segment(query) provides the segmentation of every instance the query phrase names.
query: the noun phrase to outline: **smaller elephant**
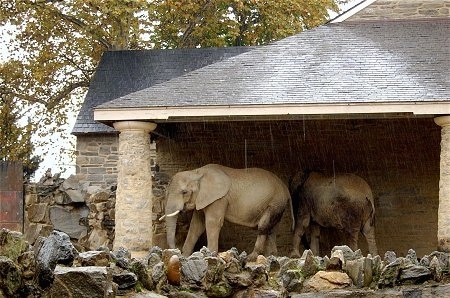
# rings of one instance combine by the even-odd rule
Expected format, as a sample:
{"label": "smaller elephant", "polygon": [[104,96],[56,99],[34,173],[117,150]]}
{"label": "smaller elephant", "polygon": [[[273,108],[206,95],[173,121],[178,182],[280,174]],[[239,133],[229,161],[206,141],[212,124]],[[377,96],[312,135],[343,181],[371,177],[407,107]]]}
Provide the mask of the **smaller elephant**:
{"label": "smaller elephant", "polygon": [[356,250],[358,241],[359,232],[362,232],[366,239],[369,251],[372,255],[378,255],[375,237],[375,232],[374,228],[375,214],[374,200],[371,188],[365,180],[358,176],[353,174],[339,174],[332,176],[325,176],[323,173],[306,171],[297,173],[290,181],[289,186],[294,208],[296,213],[295,220],[295,226],[293,238],[293,246],[292,257],[300,257],[299,248],[301,238],[304,234],[306,229],[310,227],[311,237],[311,250],[315,255],[319,255],[319,245],[320,227],[333,228],[346,232],[350,237],[348,245],[351,249]]}
{"label": "smaller elephant", "polygon": [[259,168],[235,169],[215,164],[210,164],[194,170],[178,172],[172,178],[167,190],[167,200],[164,217],[166,221],[167,233],[167,241],[170,248],[175,248],[175,238],[177,215],[180,211],[193,209],[193,213],[187,236],[182,249],[183,255],[187,256],[191,254],[198,239],[206,229],[207,245],[211,251],[218,251],[218,239],[224,220],[237,224],[257,229],[258,233],[253,252],[248,256],[249,260],[255,259],[258,255],[263,253],[266,246],[272,248],[272,253],[276,253],[275,235],[274,228],[280,221],[284,211],[291,201],[288,188],[275,174]]}

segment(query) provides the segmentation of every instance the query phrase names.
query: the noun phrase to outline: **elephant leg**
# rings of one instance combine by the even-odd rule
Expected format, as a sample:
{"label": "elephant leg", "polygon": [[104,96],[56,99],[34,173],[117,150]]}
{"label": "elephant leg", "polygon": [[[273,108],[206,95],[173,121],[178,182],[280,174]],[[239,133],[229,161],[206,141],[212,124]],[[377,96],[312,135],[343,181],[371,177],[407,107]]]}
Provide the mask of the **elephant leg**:
{"label": "elephant leg", "polygon": [[308,217],[302,220],[297,220],[294,230],[293,237],[293,249],[290,255],[293,258],[299,258],[300,256],[300,250],[299,252],[301,239],[305,232],[306,227],[310,224],[310,218]]}
{"label": "elephant leg", "polygon": [[315,256],[319,256],[320,254],[319,244],[320,240],[320,227],[318,224],[312,223],[311,224],[311,245],[311,250]]}
{"label": "elephant leg", "polygon": [[194,249],[196,243],[198,239],[202,234],[205,230],[205,224],[203,214],[201,214],[201,212],[196,210],[193,214],[190,224],[188,233],[182,249],[183,256],[187,256],[191,255]]}
{"label": "elephant leg", "polygon": [[205,216],[205,220],[207,239],[207,245],[209,250],[213,252],[218,252],[218,245],[220,232],[224,222],[226,208],[227,202],[218,200],[204,209]]}
{"label": "elephant leg", "polygon": [[272,234],[275,227],[281,219],[282,215],[283,215],[284,209],[274,208],[276,207],[269,206],[264,212],[261,217],[258,223],[258,234],[256,242],[253,251],[248,257],[249,261],[256,259],[257,256],[264,253],[264,250],[268,236]]}
{"label": "elephant leg", "polygon": [[368,246],[369,253],[373,255],[371,256],[375,256],[378,255],[377,247],[375,238],[375,234],[374,227],[371,223],[371,220],[368,220],[365,224],[363,228],[362,232],[366,239]]}
{"label": "elephant leg", "polygon": [[273,232],[267,237],[267,243],[265,253],[265,255],[269,256],[270,255],[276,255],[278,254],[276,242],[276,234],[277,233]]}
{"label": "elephant leg", "polygon": [[354,251],[356,251],[358,248],[358,244],[359,232],[358,230],[354,230],[350,232],[349,233],[349,247]]}

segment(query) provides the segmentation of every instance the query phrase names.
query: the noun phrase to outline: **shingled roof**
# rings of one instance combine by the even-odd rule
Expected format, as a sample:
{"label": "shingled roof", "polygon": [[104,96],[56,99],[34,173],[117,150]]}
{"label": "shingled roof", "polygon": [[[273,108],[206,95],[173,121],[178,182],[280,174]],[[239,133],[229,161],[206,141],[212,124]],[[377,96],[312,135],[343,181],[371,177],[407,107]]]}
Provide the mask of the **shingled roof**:
{"label": "shingled roof", "polygon": [[207,65],[250,50],[253,47],[229,47],[223,48],[180,49],[168,50],[119,51],[105,52],[98,66],[72,131],[73,134],[115,132],[115,130],[109,126],[105,125],[94,120],[94,107],[130,93],[147,88],[154,85],[182,75],[199,68]]}
{"label": "shingled roof", "polygon": [[146,89],[125,95],[95,108],[95,119],[101,121],[144,119],[158,122],[184,120],[190,117],[263,115],[267,114],[286,115],[290,114],[392,112],[435,114],[450,114],[450,18],[445,19],[356,22],[328,24],[204,67],[184,75]]}

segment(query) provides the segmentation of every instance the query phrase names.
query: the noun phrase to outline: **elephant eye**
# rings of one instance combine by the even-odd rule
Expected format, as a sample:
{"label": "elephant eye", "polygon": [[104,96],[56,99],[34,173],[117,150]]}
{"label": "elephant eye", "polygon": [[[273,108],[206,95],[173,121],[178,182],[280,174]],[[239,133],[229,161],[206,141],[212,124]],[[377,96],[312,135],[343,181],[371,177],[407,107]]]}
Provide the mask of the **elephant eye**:
{"label": "elephant eye", "polygon": [[183,195],[185,195],[189,192],[186,190],[182,190],[181,193]]}

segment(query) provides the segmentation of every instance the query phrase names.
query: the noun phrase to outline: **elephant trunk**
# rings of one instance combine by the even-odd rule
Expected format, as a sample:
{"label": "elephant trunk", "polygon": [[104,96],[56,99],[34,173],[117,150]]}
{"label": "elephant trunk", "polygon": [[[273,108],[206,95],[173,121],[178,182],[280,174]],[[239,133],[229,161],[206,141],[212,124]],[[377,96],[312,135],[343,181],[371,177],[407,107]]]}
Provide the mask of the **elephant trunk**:
{"label": "elephant trunk", "polygon": [[166,216],[165,221],[166,221],[166,225],[167,243],[170,249],[176,248],[175,241],[176,227],[177,219],[178,215],[174,215],[172,216]]}

